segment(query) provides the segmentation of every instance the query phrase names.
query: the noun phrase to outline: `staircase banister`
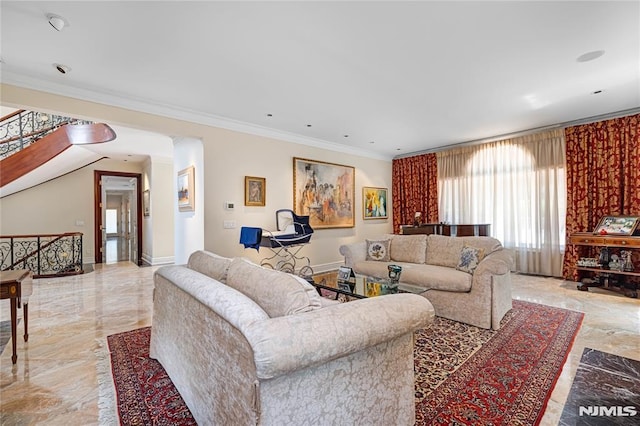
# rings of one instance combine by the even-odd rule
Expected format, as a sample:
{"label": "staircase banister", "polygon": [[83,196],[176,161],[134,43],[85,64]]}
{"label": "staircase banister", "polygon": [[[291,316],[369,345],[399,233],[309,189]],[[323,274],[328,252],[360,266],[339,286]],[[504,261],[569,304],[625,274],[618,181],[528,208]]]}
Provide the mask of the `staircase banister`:
{"label": "staircase banister", "polygon": [[26,236],[11,236],[7,237],[3,236],[0,236],[0,239],[9,239],[13,242],[14,238],[36,238],[39,244],[39,239],[43,237],[56,237],[34,250],[29,253],[25,254],[22,258],[18,260],[13,262],[12,264],[5,268],[5,270],[9,270],[22,263],[26,262],[26,260],[33,256],[37,255],[45,249],[52,245],[58,241],[66,237],[74,237],[78,236],[82,237],[84,233],[78,232],[70,232],[72,233],[52,234],[37,234]]}
{"label": "staircase banister", "polygon": [[84,234],[81,232],[69,232],[65,233],[43,234],[35,234],[13,235],[8,235],[6,236],[0,235],[0,239],[19,238],[23,238],[46,237],[54,237],[77,236],[81,236]]}
{"label": "staircase banister", "polygon": [[23,139],[27,139],[33,136],[34,136],[55,130],[56,128],[60,127],[60,125],[57,125],[45,128],[44,128],[28,133],[21,135],[17,135],[10,138],[6,139],[0,141],[0,144],[6,143],[10,143],[17,140]]}
{"label": "staircase banister", "polygon": [[27,111],[25,110],[17,110],[12,113],[8,114],[0,119],[0,122],[11,119],[12,118],[15,116],[23,113]]}

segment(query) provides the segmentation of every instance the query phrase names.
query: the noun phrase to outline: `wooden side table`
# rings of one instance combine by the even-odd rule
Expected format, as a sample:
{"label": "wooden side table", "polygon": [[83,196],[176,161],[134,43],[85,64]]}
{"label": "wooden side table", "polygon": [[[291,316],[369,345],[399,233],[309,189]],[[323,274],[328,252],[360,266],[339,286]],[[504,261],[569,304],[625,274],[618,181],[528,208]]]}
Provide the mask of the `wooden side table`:
{"label": "wooden side table", "polygon": [[[17,359],[17,309],[23,305],[24,321],[24,342],[28,341],[28,298],[32,293],[32,273],[28,270],[11,270],[0,272],[0,299],[10,299],[11,309],[11,325],[12,347],[13,351],[12,358],[12,363],[16,365]],[[23,296],[25,300],[22,300]]]}

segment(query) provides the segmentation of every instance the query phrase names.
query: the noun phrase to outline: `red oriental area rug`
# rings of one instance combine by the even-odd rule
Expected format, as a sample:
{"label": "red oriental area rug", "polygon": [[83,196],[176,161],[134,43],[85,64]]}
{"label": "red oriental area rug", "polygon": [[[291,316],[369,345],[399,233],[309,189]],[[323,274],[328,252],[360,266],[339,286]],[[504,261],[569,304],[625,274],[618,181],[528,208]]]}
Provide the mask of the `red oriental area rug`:
{"label": "red oriental area rug", "polygon": [[[432,327],[416,334],[415,360],[416,376],[416,425],[460,424],[531,425],[539,422],[583,318],[583,313],[514,300],[512,309],[503,320],[501,329],[497,331],[482,329],[437,317]],[[161,365],[149,357],[150,326],[109,336],[107,340],[111,354],[111,365],[118,413],[122,425],[196,425],[195,421]]]}

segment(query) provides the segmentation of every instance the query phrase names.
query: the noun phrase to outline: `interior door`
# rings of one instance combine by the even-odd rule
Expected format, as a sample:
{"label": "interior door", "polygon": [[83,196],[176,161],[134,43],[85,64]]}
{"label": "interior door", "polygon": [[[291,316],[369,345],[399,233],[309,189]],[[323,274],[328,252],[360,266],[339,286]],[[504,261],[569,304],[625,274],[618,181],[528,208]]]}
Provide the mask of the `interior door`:
{"label": "interior door", "polygon": [[142,265],[142,227],[138,226],[142,219],[142,212],[140,207],[142,204],[142,190],[141,192],[142,175],[138,173],[103,171],[95,170],[94,175],[94,241],[95,263],[101,263],[105,261],[106,251],[106,192],[108,189],[103,183],[103,177],[126,177],[132,179],[134,183],[133,190],[130,197],[130,208],[127,213],[130,218],[131,248],[130,260],[138,265]]}

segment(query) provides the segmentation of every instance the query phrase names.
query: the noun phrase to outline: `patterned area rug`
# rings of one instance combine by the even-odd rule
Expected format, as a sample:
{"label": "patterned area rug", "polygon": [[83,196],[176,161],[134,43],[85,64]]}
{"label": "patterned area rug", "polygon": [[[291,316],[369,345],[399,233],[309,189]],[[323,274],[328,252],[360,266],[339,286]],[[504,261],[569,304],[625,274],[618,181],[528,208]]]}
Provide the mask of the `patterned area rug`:
{"label": "patterned area rug", "polygon": [[584,314],[576,312],[532,303],[514,300],[512,309],[503,319],[501,329],[497,331],[487,330],[437,318],[434,327],[418,333],[415,355],[416,377],[416,424],[449,425],[463,424],[504,425],[527,425],[538,424],[582,322]]}
{"label": "patterned area rug", "polygon": [[[514,309],[507,314],[499,331],[487,330],[439,318],[430,329],[418,332],[416,336],[415,361],[416,375],[416,425],[460,424],[529,425],[538,423],[582,321],[583,313],[514,300]],[[120,420],[123,425],[194,425],[195,421],[160,364],[149,357],[150,326],[109,336],[108,343],[111,353],[112,370]]]}

